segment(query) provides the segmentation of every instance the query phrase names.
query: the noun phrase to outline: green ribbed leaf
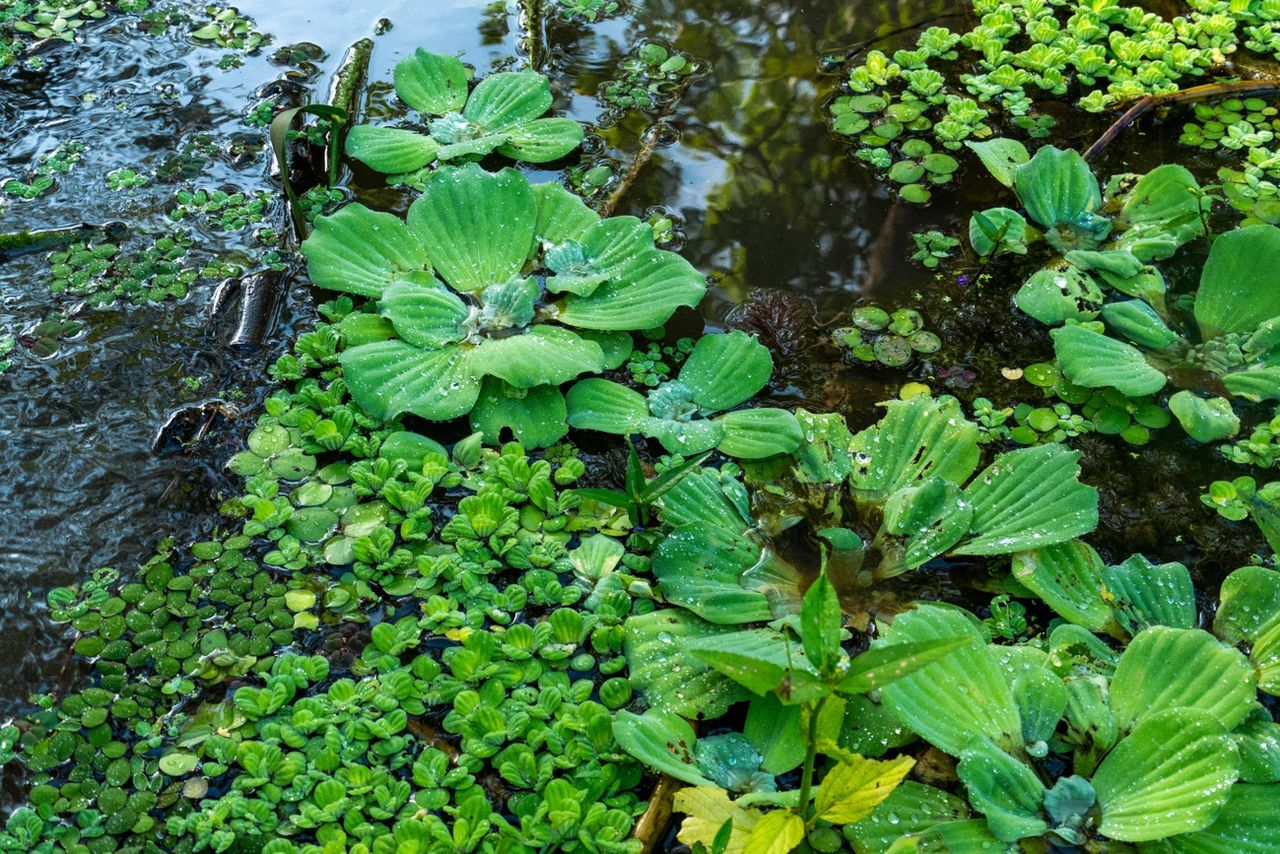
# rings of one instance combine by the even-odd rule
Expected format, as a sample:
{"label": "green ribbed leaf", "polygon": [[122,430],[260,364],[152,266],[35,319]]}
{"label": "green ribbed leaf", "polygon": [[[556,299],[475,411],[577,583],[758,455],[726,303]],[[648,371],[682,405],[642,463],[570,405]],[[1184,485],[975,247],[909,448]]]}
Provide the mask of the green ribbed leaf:
{"label": "green ribbed leaf", "polygon": [[1092,779],[1101,813],[1099,830],[1109,838],[1129,842],[1143,842],[1205,829],[1214,821],[1228,798],[1238,774],[1239,761],[1235,745],[1220,722],[1208,711],[1192,708],[1167,708],[1146,718],[1106,756]]}
{"label": "green ribbed leaf", "polygon": [[1280,812],[1276,811],[1280,799],[1280,785],[1259,785],[1237,784],[1229,788],[1230,796],[1214,821],[1202,831],[1176,836],[1165,840],[1166,850],[1174,854],[1273,854],[1280,849]]}
{"label": "green ribbed leaf", "polygon": [[961,611],[933,605],[922,605],[897,617],[884,632],[879,646],[961,637],[969,637],[972,645],[955,650],[945,657],[885,687],[882,692],[883,704],[906,726],[946,753],[958,756],[975,736],[984,735],[1003,748],[1017,748],[1022,746],[1021,724],[1016,704],[1005,676],[972,620]]}
{"label": "green ribbed leaf", "polygon": [[743,459],[759,459],[778,454],[789,453],[799,446],[803,438],[800,426],[794,414],[787,410],[772,408],[754,408],[725,413],[717,419],[725,432],[717,448],[723,454]]}
{"label": "green ribbed leaf", "polygon": [[549,110],[553,101],[549,79],[534,71],[490,73],[476,86],[462,111],[464,117],[489,133],[500,133],[537,118]]}
{"label": "green ribbed leaf", "polygon": [[467,71],[458,57],[433,54],[419,47],[413,55],[398,62],[393,73],[394,84],[398,96],[416,110],[424,114],[437,116],[461,110],[467,95]]}
{"label": "green ribbed leaf", "polygon": [[567,156],[582,143],[584,136],[583,126],[572,119],[564,117],[537,118],[510,128],[504,132],[506,142],[497,148],[498,153],[513,159],[535,164],[548,163]]}
{"label": "green ribbed leaf", "polygon": [[532,249],[536,216],[535,197],[525,177],[511,168],[490,174],[473,163],[461,167],[436,170],[427,180],[422,196],[413,203],[408,214],[408,225],[432,259],[438,275],[456,291],[475,291],[510,280],[520,272]]}
{"label": "green ribbed leaf", "polygon": [[408,273],[430,271],[427,251],[400,219],[391,214],[372,211],[360,204],[350,204],[331,215],[318,218],[313,231],[302,244],[301,251],[307,260],[310,279],[317,287],[369,297],[380,297],[385,288]]}
{"label": "green ribbed leaf", "polygon": [[395,174],[413,172],[435,161],[440,145],[429,136],[412,130],[366,125],[356,125],[348,131],[344,144],[346,153],[377,171],[386,174]]}
{"label": "green ribbed leaf", "polygon": [[712,625],[684,610],[664,609],[628,618],[625,625],[624,649],[633,686],[644,695],[650,706],[666,710],[688,719],[713,719],[723,715],[731,704],[749,698],[745,690],[688,653],[687,645],[695,640],[723,635],[732,629]]}
{"label": "green ribbed leaf", "polygon": [[647,710],[642,716],[623,710],[614,717],[612,729],[614,737],[621,748],[650,768],[696,786],[715,786],[716,784],[701,774],[695,761],[693,751],[697,738],[692,727],[678,715],[657,708]]}
{"label": "green ribbed leaf", "polygon": [[1204,217],[1201,210],[1209,204],[1193,175],[1185,167],[1174,164],[1164,164],[1146,173],[1125,196],[1123,206],[1115,221],[1116,228],[1123,231],[1114,243],[1119,248],[1128,249],[1144,262],[1168,258],[1182,245],[1204,233]]}
{"label": "green ribbed leaf", "polygon": [[1226,333],[1249,333],[1264,322],[1280,315],[1280,269],[1268,260],[1280,257],[1280,229],[1272,225],[1257,225],[1227,232],[1215,240],[1202,271],[1193,313],[1203,336],[1207,340]]}
{"label": "green ribbed leaf", "polygon": [[463,350],[455,346],[434,350],[422,350],[398,339],[351,347],[342,353],[341,360],[345,378],[353,399],[368,412],[386,421],[406,412],[431,420],[446,420],[466,414],[475,403],[480,391],[479,377],[474,373]]}
{"label": "green ribbed leaf", "polygon": [[969,803],[986,817],[989,829],[996,838],[1006,842],[1043,834],[1049,828],[1042,811],[1046,789],[1031,769],[997,747],[986,737],[978,737],[961,754],[956,774],[966,787]]}
{"label": "green ribbed leaf", "polygon": [[1073,150],[1063,150],[1048,145],[1040,147],[1029,161],[1014,172],[1014,188],[1027,213],[1038,223],[1047,228],[1060,224],[1074,226],[1087,214],[1098,210],[1102,200],[1098,181],[1080,154]]}
{"label": "green ribbed leaf", "polygon": [[597,373],[604,370],[604,355],[596,342],[585,341],[572,331],[558,326],[538,325],[530,328],[522,334],[505,338],[484,340],[470,353],[471,363],[475,371],[485,375],[498,377],[516,388],[529,388],[546,384],[558,385],[585,373]]}
{"label": "green ribbed leaf", "polygon": [[467,305],[437,280],[429,279],[424,283],[403,279],[387,286],[380,303],[382,316],[391,322],[397,334],[408,343],[425,348],[434,348],[461,341],[466,335],[463,325],[470,315]]}
{"label": "green ribbed leaf", "polygon": [[1166,380],[1164,374],[1147,363],[1141,352],[1132,346],[1081,326],[1066,326],[1052,331],[1057,362],[1064,375],[1073,383],[1090,388],[1113,387],[1128,396],[1135,397],[1155,393],[1165,386]]}
{"label": "green ribbed leaf", "polygon": [[1104,562],[1091,546],[1078,540],[1069,541],[1015,554],[1012,560],[1012,574],[1018,581],[1042,599],[1056,612],[1071,622],[1094,631],[1104,631],[1111,618],[1110,609],[1101,597],[1101,585]]}
{"label": "green ribbed leaf", "polygon": [[773,367],[769,351],[753,337],[740,331],[706,335],[698,339],[679,374],[679,381],[689,389],[695,402],[704,409],[716,411],[732,408],[746,401],[767,384]]}
{"label": "green ribbed leaf", "polygon": [[626,435],[638,431],[648,416],[648,407],[645,397],[631,389],[609,380],[593,378],[580,381],[571,388],[567,396],[569,425],[579,429],[587,429]]}
{"label": "green ribbed leaf", "polygon": [[933,476],[958,484],[965,482],[975,469],[980,457],[977,426],[965,419],[956,400],[950,396],[937,399],[921,396],[905,401],[891,401],[886,404],[887,412],[879,423],[857,434],[852,443],[856,466],[850,477],[850,485],[866,500],[883,502],[892,493],[914,481]]}
{"label": "green ribbed leaf", "polygon": [[1249,712],[1256,701],[1256,682],[1247,659],[1239,652],[1224,645],[1202,630],[1155,626],[1137,634],[1122,654],[1111,682],[1111,705],[1121,729],[1129,729],[1152,715],[1174,708],[1200,709],[1211,714],[1227,729],[1234,728]]}
{"label": "green ribbed leaf", "polygon": [[1190,574],[1182,564],[1176,562],[1154,565],[1142,555],[1135,555],[1118,565],[1107,568],[1103,574],[1103,579],[1114,600],[1112,607],[1119,624],[1132,636],[1144,629],[1156,625],[1192,629],[1196,623],[1196,602]]}
{"label": "green ribbed leaf", "polygon": [[537,217],[535,233],[539,240],[555,243],[571,240],[580,241],[585,233],[600,220],[599,215],[587,206],[583,200],[557,183],[542,183],[533,185],[533,190],[537,203]]}
{"label": "green ribbed leaf", "polygon": [[495,377],[487,377],[483,382],[478,400],[469,415],[472,429],[483,433],[486,444],[499,445],[504,439],[503,431],[508,429],[524,449],[549,447],[568,433],[565,400],[558,387],[550,385],[524,389],[514,387]]}
{"label": "green ribbed leaf", "polygon": [[1057,444],[1048,444],[1002,454],[965,489],[965,494],[974,507],[970,531],[975,536],[962,542],[954,551],[958,554],[984,555],[1009,553],[1060,543],[1093,531],[1097,525],[1097,490],[1078,482],[1080,454]]}
{"label": "green ribbed leaf", "polygon": [[772,556],[737,530],[713,524],[695,524],[672,533],[662,540],[653,556],[652,567],[665,601],[687,608],[705,619],[718,624],[738,624],[767,621],[774,618],[767,597],[761,593],[744,587],[741,580],[744,573]]}
{"label": "green ribbed leaf", "polygon": [[1217,636],[1232,645],[1247,644],[1250,648],[1250,658],[1257,675],[1260,689],[1274,695],[1280,694],[1280,572],[1260,567],[1243,567],[1232,572],[1223,583],[1220,592],[1220,604],[1214,620],[1213,629]]}

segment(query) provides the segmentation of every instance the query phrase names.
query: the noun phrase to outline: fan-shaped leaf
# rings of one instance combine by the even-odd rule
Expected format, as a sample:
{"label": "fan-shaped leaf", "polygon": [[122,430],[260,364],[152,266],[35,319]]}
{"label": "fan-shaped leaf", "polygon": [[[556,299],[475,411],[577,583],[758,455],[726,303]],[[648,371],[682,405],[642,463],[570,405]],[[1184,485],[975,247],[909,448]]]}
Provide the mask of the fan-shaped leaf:
{"label": "fan-shaped leaf", "polygon": [[994,745],[987,737],[977,737],[961,754],[956,774],[966,787],[971,805],[986,816],[988,826],[995,837],[1007,843],[1044,833],[1049,827],[1041,812],[1046,790],[1031,769]]}
{"label": "fan-shaped leaf", "polygon": [[865,500],[882,502],[892,493],[914,481],[933,476],[958,484],[963,483],[973,472],[979,460],[978,427],[964,418],[957,401],[949,396],[937,399],[921,396],[905,401],[890,401],[887,405],[887,413],[878,424],[857,434],[853,440],[856,467],[850,478],[851,487]]}
{"label": "fan-shaped leaf", "polygon": [[346,153],[379,172],[390,174],[413,172],[429,164],[436,159],[439,144],[429,136],[412,130],[366,125],[356,125],[349,130],[344,143]]}
{"label": "fan-shaped leaf", "polygon": [[1195,178],[1185,167],[1174,164],[1164,164],[1146,173],[1125,196],[1123,206],[1115,221],[1116,228],[1123,231],[1114,244],[1118,247],[1131,250],[1142,262],[1169,258],[1178,247],[1204,233],[1204,209],[1209,205]]}
{"label": "fan-shaped leaf", "polygon": [[318,218],[313,233],[302,243],[301,252],[307,259],[310,278],[318,287],[369,297],[381,296],[385,288],[408,272],[430,271],[427,251],[400,219],[391,214],[372,211],[360,204],[350,204],[331,215]]}
{"label": "fan-shaped leaf", "polygon": [[599,215],[587,206],[580,197],[570,192],[557,182],[547,182],[533,185],[533,190],[537,203],[537,217],[535,232],[537,239],[555,244],[566,241],[580,241],[585,233],[596,223],[600,221]]}
{"label": "fan-shaped leaf", "polygon": [[408,412],[430,420],[446,420],[466,414],[479,396],[480,382],[463,350],[455,346],[434,350],[422,350],[398,339],[352,347],[342,353],[341,362],[352,397],[363,408],[374,416],[387,420]]}
{"label": "fan-shaped leaf", "polygon": [[1014,174],[1014,187],[1019,199],[1033,220],[1047,228],[1060,224],[1074,226],[1087,214],[1097,210],[1101,205],[1101,193],[1097,180],[1081,155],[1073,150],[1061,150],[1053,146],[1042,146],[1027,163],[1019,167]]}
{"label": "fan-shaped leaf", "polygon": [[483,432],[486,444],[499,445],[503,439],[503,429],[510,429],[516,440],[526,449],[547,447],[562,439],[567,432],[565,400],[558,387],[549,385],[523,389],[514,387],[495,377],[487,377],[483,382],[478,400],[470,413],[470,422],[473,430]]}
{"label": "fan-shaped leaf", "polygon": [[759,391],[767,383],[773,367],[769,351],[753,337],[738,330],[730,333],[705,335],[698,340],[680,372],[679,379],[692,393],[693,400],[701,407],[708,410],[724,410],[739,405]]}
{"label": "fan-shaped leaf", "polygon": [[400,337],[411,344],[425,348],[433,348],[460,342],[466,335],[463,325],[470,313],[466,304],[436,280],[429,279],[426,283],[403,279],[388,286],[383,295],[380,306],[383,317],[389,320]]}
{"label": "fan-shaped leaf", "polygon": [[536,201],[528,182],[519,172],[508,168],[496,173],[487,173],[474,163],[462,167],[438,170],[428,178],[422,196],[409,208],[408,225],[433,260],[438,275],[457,291],[475,291],[510,280],[518,274],[531,252],[536,221]]}
{"label": "fan-shaped leaf", "polygon": [[1112,605],[1116,618],[1127,633],[1134,635],[1146,628],[1156,625],[1189,629],[1196,625],[1196,602],[1190,575],[1184,565],[1175,562],[1158,565],[1153,564],[1141,555],[1134,555],[1119,565],[1110,567],[1103,573],[1103,579],[1114,600]]}
{"label": "fan-shaped leaf", "polygon": [[1249,333],[1263,322],[1280,315],[1280,269],[1269,260],[1280,256],[1280,229],[1272,225],[1257,225],[1227,232],[1215,240],[1202,271],[1194,309],[1195,318],[1205,340],[1227,333]]}
{"label": "fan-shaped leaf", "polygon": [[637,431],[648,416],[647,402],[643,396],[631,389],[609,380],[593,378],[580,381],[571,388],[567,396],[569,425],[579,429],[588,429],[625,435]]}
{"label": "fan-shaped leaf", "polygon": [[1247,643],[1250,647],[1250,659],[1256,671],[1260,688],[1270,694],[1280,694],[1280,572],[1260,567],[1243,567],[1232,572],[1223,583],[1220,592],[1220,604],[1213,623],[1214,632],[1225,641],[1234,645]]}
{"label": "fan-shaped leaf", "polygon": [[1252,670],[1242,654],[1222,644],[1206,632],[1198,629],[1178,629],[1155,625],[1137,634],[1122,654],[1111,682],[1111,704],[1120,728],[1127,729],[1162,711],[1178,708],[1198,709],[1210,713],[1227,729],[1232,728],[1246,716],[1256,701],[1256,685]]}
{"label": "fan-shaped leaf", "polygon": [[869,816],[846,827],[845,834],[856,854],[883,854],[890,849],[893,842],[905,834],[918,834],[934,826],[961,821],[969,816],[969,811],[963,800],[939,789],[909,780],[903,780]]}
{"label": "fan-shaped leaf", "polygon": [[794,414],[786,410],[773,408],[754,408],[725,413],[717,419],[724,430],[724,435],[717,448],[721,453],[742,459],[759,459],[778,454],[789,453],[799,446],[803,438],[800,426]]}
{"label": "fan-shaped leaf", "polygon": [[462,111],[464,117],[489,133],[500,133],[540,117],[550,109],[553,102],[549,79],[534,71],[490,73],[476,86]]}
{"label": "fan-shaped leaf", "polygon": [[966,488],[965,493],[974,506],[970,531],[975,535],[955,549],[956,554],[984,555],[1008,553],[1063,542],[1092,531],[1097,525],[1097,490],[1078,482],[1080,454],[1057,444],[1048,444],[1002,454]]}
{"label": "fan-shaped leaf", "polygon": [[1101,558],[1091,546],[1078,540],[1069,541],[1015,554],[1012,560],[1012,574],[1018,581],[1042,599],[1057,613],[1074,623],[1094,631],[1104,631],[1111,618],[1110,610],[1101,597],[1101,586],[1104,564]]}
{"label": "fan-shaped leaf", "polygon": [[976,735],[986,735],[1000,747],[1017,748],[1022,746],[1021,726],[1016,705],[1006,679],[974,623],[961,611],[923,604],[915,610],[899,615],[884,632],[881,646],[958,637],[969,637],[973,645],[955,650],[945,657],[885,687],[882,692],[883,704],[904,724],[944,752],[958,756]]}
{"label": "fan-shaped leaf", "polygon": [[470,354],[472,367],[479,373],[498,377],[517,388],[530,388],[545,384],[558,385],[583,373],[595,373],[604,370],[604,357],[598,343],[583,340],[573,331],[560,327],[544,324],[531,327],[522,334],[505,338],[484,340]]}
{"label": "fan-shaped leaf", "polygon": [[424,114],[439,116],[462,109],[467,96],[467,71],[458,57],[433,54],[419,48],[413,55],[398,62],[392,75],[397,95],[414,109]]}
{"label": "fan-shaped leaf", "polygon": [[711,625],[688,612],[674,609],[664,609],[629,618],[625,625],[624,649],[630,671],[629,678],[635,688],[643,693],[650,706],[664,709],[688,719],[713,719],[722,716],[731,704],[749,698],[745,690],[692,655],[687,648],[692,641],[723,635],[733,629]]}
{"label": "fan-shaped leaf", "polygon": [[1055,325],[1071,320],[1090,320],[1097,316],[1103,304],[1104,296],[1100,287],[1091,275],[1075,266],[1064,262],[1059,262],[1034,272],[1015,294],[1014,300],[1019,309],[1044,324]]}
{"label": "fan-shaped leaf", "polygon": [[[705,278],[682,257],[672,252],[653,249],[630,258],[619,279],[602,284],[588,296],[567,296],[557,318],[565,324],[588,329],[609,330],[630,330],[651,328],[664,324],[680,306],[695,306],[703,297],[706,287]],[[648,237],[651,246],[652,233]]]}
{"label": "fan-shaped leaf", "polygon": [[1230,796],[1215,820],[1204,830],[1168,838],[1164,843],[1171,854],[1272,854],[1280,849],[1280,816],[1275,807],[1280,800],[1280,785],[1258,785],[1236,784],[1230,788]]}
{"label": "fan-shaped leaf", "polygon": [[1070,382],[1090,388],[1113,387],[1128,396],[1135,397],[1154,393],[1164,387],[1166,379],[1163,373],[1147,363],[1141,352],[1132,346],[1082,326],[1070,325],[1052,331],[1055,351],[1060,369]]}
{"label": "fan-shaped leaf", "polygon": [[498,153],[513,159],[538,164],[551,162],[566,156],[582,143],[585,131],[578,122],[566,117],[537,118],[512,127],[503,132],[507,141],[497,148]]}
{"label": "fan-shaped leaf", "polygon": [[772,620],[773,616],[767,597],[757,591],[745,589],[741,581],[744,573],[766,560],[777,560],[738,531],[711,524],[697,524],[674,532],[661,542],[653,558],[653,571],[665,599],[669,602],[689,609],[703,618],[718,624],[739,624]]}
{"label": "fan-shaped leaf", "polygon": [[1238,774],[1238,751],[1221,724],[1210,712],[1192,708],[1167,708],[1147,717],[1105,757],[1092,779],[1101,813],[1099,830],[1109,838],[1127,842],[1142,842],[1205,829],[1214,821],[1229,796]]}
{"label": "fan-shaped leaf", "polygon": [[612,729],[619,746],[649,767],[696,786],[715,786],[716,784],[701,774],[693,757],[693,749],[697,739],[692,727],[678,715],[656,708],[639,715],[623,710],[618,712],[614,719]]}

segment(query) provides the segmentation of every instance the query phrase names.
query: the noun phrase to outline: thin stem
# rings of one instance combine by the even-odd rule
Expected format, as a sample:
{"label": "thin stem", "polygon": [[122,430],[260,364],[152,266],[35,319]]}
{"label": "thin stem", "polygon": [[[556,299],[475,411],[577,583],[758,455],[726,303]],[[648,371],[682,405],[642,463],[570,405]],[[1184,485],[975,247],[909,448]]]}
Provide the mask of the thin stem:
{"label": "thin stem", "polygon": [[798,809],[798,813],[802,819],[808,822],[808,811],[816,759],[819,721],[821,711],[827,699],[823,696],[813,707],[810,715],[808,740],[802,774]]}
{"label": "thin stem", "polygon": [[1147,96],[1134,103],[1082,154],[1086,161],[1091,160],[1109,144],[1126,128],[1147,112],[1157,107],[1180,103],[1192,102],[1233,95],[1261,94],[1280,90],[1280,81],[1273,79],[1213,83],[1192,87],[1167,94]]}

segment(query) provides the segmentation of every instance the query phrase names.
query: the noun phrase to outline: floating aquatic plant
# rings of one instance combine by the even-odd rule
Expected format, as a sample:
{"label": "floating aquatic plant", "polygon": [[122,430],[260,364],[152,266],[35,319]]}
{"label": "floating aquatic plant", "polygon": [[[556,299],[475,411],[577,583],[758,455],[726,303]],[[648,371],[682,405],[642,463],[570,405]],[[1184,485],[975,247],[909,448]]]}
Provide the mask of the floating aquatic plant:
{"label": "floating aquatic plant", "polygon": [[355,204],[319,221],[303,247],[313,282],[321,287],[372,298],[373,313],[352,314],[340,327],[348,345],[340,357],[353,398],[374,416],[389,420],[407,412],[436,421],[468,414],[494,438],[502,425],[513,426],[531,446],[551,444],[564,435],[565,403],[556,385],[582,374],[619,366],[632,350],[628,330],[661,326],[678,307],[696,305],[705,290],[704,278],[678,255],[654,248],[651,228],[631,216],[602,219],[557,184],[531,187],[521,173],[508,169],[492,174],[472,165],[435,171],[405,220]]}
{"label": "floating aquatic plant", "polygon": [[579,145],[584,137],[582,127],[570,118],[544,117],[553,102],[549,79],[533,71],[493,73],[487,76],[468,93],[468,72],[458,57],[433,54],[420,49],[395,65],[394,77],[397,96],[424,119],[426,131],[358,124],[346,134],[346,153],[380,172],[396,176],[417,172],[433,163],[477,158],[494,152],[516,160],[542,164],[562,158]]}
{"label": "floating aquatic plant", "polygon": [[589,379],[576,383],[566,396],[570,426],[620,434],[638,433],[657,439],[670,453],[695,454],[715,448],[727,455],[745,458],[760,458],[791,451],[801,442],[801,430],[792,412],[773,408],[735,409],[760,391],[767,383],[772,372],[772,358],[765,347],[742,331],[704,336],[698,339],[675,379],[660,383],[645,396],[611,380]]}
{"label": "floating aquatic plant", "polygon": [[863,362],[876,362],[889,367],[901,367],[910,363],[916,354],[929,355],[941,349],[941,340],[936,334],[925,329],[924,317],[915,309],[897,309],[890,313],[876,305],[865,305],[852,309],[850,316],[853,326],[836,328],[832,333],[833,338],[848,349],[853,356]]}

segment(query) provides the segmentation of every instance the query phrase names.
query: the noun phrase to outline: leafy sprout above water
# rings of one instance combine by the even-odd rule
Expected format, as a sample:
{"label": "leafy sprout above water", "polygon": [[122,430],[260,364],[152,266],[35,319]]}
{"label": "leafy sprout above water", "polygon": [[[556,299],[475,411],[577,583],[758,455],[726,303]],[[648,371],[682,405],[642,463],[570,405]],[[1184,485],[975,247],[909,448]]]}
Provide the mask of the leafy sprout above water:
{"label": "leafy sprout above water", "polygon": [[380,172],[393,175],[416,172],[431,164],[479,158],[494,152],[513,159],[542,164],[562,158],[582,143],[583,130],[577,122],[563,117],[544,117],[553,101],[549,79],[533,71],[493,73],[486,77],[468,93],[468,72],[458,57],[433,54],[421,49],[396,64],[394,78],[397,95],[425,121],[425,131],[359,124],[347,132],[346,153]]}

